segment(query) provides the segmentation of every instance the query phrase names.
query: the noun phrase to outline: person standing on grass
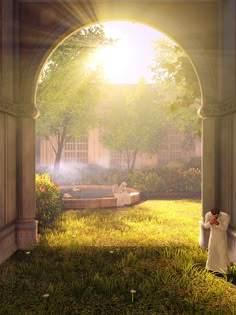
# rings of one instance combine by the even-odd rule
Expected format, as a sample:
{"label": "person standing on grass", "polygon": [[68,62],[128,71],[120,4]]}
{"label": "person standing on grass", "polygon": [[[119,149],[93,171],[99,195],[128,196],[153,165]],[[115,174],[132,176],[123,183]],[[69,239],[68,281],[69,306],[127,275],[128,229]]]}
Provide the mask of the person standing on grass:
{"label": "person standing on grass", "polygon": [[230,261],[228,255],[227,234],[227,230],[229,225],[230,217],[227,213],[221,212],[219,208],[213,208],[212,210],[206,213],[205,218],[204,226],[206,229],[210,229],[210,234],[208,246],[208,255],[206,265],[206,269],[213,272],[224,273],[229,273]]}

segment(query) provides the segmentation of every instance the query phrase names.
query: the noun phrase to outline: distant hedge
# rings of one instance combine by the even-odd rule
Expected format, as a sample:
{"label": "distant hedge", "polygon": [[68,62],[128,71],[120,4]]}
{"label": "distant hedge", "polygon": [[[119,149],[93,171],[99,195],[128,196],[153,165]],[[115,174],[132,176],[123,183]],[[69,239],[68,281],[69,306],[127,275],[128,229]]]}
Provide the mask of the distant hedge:
{"label": "distant hedge", "polygon": [[77,185],[81,184],[106,185],[111,185],[125,181],[127,182],[128,186],[143,192],[201,192],[201,171],[199,168],[177,169],[171,169],[165,168],[163,169],[153,169],[137,170],[130,172],[113,169],[93,169],[91,172],[87,169],[73,169],[70,173],[66,172],[66,174],[51,174],[52,178],[61,185]]}

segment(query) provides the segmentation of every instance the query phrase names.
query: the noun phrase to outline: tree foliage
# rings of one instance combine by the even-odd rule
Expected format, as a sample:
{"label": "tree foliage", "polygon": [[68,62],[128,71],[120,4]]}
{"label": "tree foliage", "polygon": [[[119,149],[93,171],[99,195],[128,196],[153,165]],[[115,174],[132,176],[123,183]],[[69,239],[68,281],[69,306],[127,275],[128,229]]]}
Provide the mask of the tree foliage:
{"label": "tree foliage", "polygon": [[165,99],[161,103],[163,112],[169,119],[171,124],[175,125],[178,129],[190,137],[186,142],[187,143],[189,139],[194,137],[201,134],[200,121],[199,117],[197,115],[197,111],[200,106],[200,89],[196,74],[192,65],[188,57],[181,47],[180,47],[168,39],[154,41],[154,49],[156,54],[154,63],[151,69],[153,73],[153,77],[157,85],[159,94],[166,95]]}
{"label": "tree foliage", "polygon": [[94,110],[103,82],[102,69],[89,67],[94,53],[99,44],[104,43],[108,41],[105,37],[103,29],[97,25],[94,26],[87,28],[75,33],[60,45],[51,56],[42,72],[38,86],[37,97],[37,105],[40,111],[40,116],[37,121],[36,133],[39,137],[50,141],[51,137],[56,137],[57,141],[56,146],[51,142],[55,155],[55,159],[54,170],[58,169],[64,144],[71,138],[78,137],[86,133],[89,127],[93,126],[94,120]]}
{"label": "tree foliage", "polygon": [[[135,165],[136,156],[138,152],[150,152],[150,146],[153,146],[152,142],[154,137],[153,136],[154,132],[157,134],[162,125],[162,119],[159,112],[157,104],[153,100],[152,86],[146,83],[142,78],[137,86],[128,86],[121,88],[119,95],[105,111],[100,121],[101,131],[101,140],[103,144],[111,150],[121,152],[125,157],[128,170],[133,170]],[[155,140],[157,146],[157,137]]]}
{"label": "tree foliage", "polygon": [[173,125],[186,135],[183,145],[187,148],[192,148],[196,135],[200,134],[200,121],[197,115],[197,111],[199,107],[200,91],[196,75],[194,71],[193,67],[184,51],[168,39],[155,41],[154,46],[156,57],[152,68],[155,84],[151,85],[141,80],[136,88],[132,88],[128,91],[124,89],[118,99],[113,99],[110,108],[107,109],[102,121],[103,130],[101,139],[104,145],[112,150],[121,152],[126,155],[127,166],[129,170],[133,170],[137,152],[142,152],[154,154],[158,154],[160,147],[164,142],[167,127]]}

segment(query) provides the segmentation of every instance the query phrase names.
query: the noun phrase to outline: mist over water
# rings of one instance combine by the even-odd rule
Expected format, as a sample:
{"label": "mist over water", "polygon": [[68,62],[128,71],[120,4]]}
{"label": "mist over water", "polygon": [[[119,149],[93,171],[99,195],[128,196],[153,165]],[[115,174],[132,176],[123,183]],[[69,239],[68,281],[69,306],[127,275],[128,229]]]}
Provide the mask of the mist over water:
{"label": "mist over water", "polygon": [[103,171],[107,169],[106,168],[98,165],[90,164],[86,164],[78,162],[61,162],[60,165],[58,172],[54,172],[53,167],[53,165],[49,166],[46,166],[36,165],[36,173],[48,173],[50,176],[57,184],[62,185],[78,185],[83,184],[83,179],[87,177],[95,176],[99,171]]}

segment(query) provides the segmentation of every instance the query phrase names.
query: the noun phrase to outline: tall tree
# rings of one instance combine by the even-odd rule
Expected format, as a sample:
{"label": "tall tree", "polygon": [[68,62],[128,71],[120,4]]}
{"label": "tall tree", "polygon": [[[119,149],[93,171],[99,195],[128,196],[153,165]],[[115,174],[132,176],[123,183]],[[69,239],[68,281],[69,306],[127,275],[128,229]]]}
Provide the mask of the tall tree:
{"label": "tall tree", "polygon": [[151,69],[153,73],[153,77],[161,94],[166,95],[165,99],[161,102],[161,107],[163,112],[168,118],[171,124],[175,125],[180,131],[186,133],[186,140],[185,142],[186,146],[191,146],[192,142],[189,140],[194,138],[197,134],[199,137],[201,133],[200,120],[197,115],[197,111],[200,106],[200,89],[196,74],[192,65],[188,57],[181,47],[180,47],[168,39],[154,41],[154,49],[156,54],[154,63]]}
{"label": "tall tree", "polygon": [[162,122],[161,116],[159,115],[158,106],[153,100],[152,91],[152,86],[146,83],[142,78],[137,86],[131,86],[127,85],[120,88],[119,92],[114,93],[114,98],[103,114],[103,116],[100,121],[101,125],[101,140],[103,144],[111,150],[121,152],[126,157],[127,167],[128,171],[132,171],[135,166],[136,157],[138,152],[150,152],[150,145],[151,134],[152,134],[161,128]]}
{"label": "tall tree", "polygon": [[[96,25],[75,33],[60,45],[51,56],[42,72],[37,91],[37,105],[40,111],[40,116],[37,121],[36,128],[36,132],[39,137],[50,141],[55,154],[54,171],[58,170],[64,146],[67,140],[73,137],[78,137],[86,133],[89,128],[94,124],[94,107],[97,101],[103,82],[102,69],[94,68],[91,67],[93,55],[100,44],[106,44],[110,42],[105,37],[103,29],[100,26]],[[51,140],[53,136],[58,141],[55,146]]]}

